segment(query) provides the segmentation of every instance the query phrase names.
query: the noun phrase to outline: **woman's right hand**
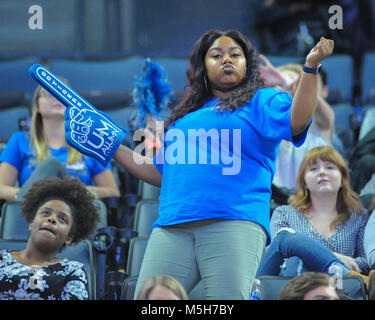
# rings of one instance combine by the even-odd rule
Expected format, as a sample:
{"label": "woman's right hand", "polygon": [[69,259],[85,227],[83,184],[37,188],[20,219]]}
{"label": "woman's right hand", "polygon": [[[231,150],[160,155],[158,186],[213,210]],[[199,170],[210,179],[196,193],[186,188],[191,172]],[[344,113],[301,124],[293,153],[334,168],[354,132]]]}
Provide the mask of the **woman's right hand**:
{"label": "woman's right hand", "polygon": [[351,257],[334,252],[335,256],[344,262],[347,266],[349,268],[352,270],[357,271],[355,272],[361,273],[361,270],[355,260]]}

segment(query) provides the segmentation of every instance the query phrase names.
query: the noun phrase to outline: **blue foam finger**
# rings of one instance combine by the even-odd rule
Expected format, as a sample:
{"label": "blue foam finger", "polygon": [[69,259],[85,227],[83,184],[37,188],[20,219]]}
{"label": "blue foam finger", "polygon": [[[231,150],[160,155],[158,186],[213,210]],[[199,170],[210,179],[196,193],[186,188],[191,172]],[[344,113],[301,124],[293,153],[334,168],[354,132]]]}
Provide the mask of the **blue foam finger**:
{"label": "blue foam finger", "polygon": [[66,122],[65,127],[66,132],[65,137],[68,144],[82,153],[86,155],[94,157],[105,165],[111,160],[128,131],[118,125],[106,114],[98,110],[45,67],[39,64],[35,64],[29,68],[29,72],[32,78],[59,101],[66,106],[65,115]]}

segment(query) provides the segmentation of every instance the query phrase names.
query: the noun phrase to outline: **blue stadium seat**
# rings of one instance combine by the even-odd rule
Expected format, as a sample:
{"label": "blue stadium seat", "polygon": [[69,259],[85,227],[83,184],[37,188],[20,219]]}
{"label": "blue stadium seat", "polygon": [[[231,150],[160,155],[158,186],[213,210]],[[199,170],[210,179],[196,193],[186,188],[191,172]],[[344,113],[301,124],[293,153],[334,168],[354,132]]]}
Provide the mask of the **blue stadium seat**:
{"label": "blue stadium seat", "polygon": [[122,285],[121,291],[121,295],[120,300],[133,300],[136,286],[138,279],[137,275],[133,277],[129,277],[125,279]]}
{"label": "blue stadium seat", "polygon": [[334,55],[329,57],[322,62],[322,66],[327,74],[327,85],[331,96],[335,95],[337,98],[337,103],[352,103],[353,92],[354,72],[353,70],[354,66],[352,56],[344,54],[342,55]]}
{"label": "blue stadium seat", "polygon": [[338,104],[332,105],[332,106],[335,116],[335,127],[338,128],[351,129],[350,118],[350,116],[353,112],[353,108],[351,104],[347,103],[340,103],[342,104]]}
{"label": "blue stadium seat", "polygon": [[365,104],[375,104],[375,52],[373,53],[366,53],[363,58],[362,73],[362,102]]}
{"label": "blue stadium seat", "polygon": [[137,203],[134,216],[134,225],[133,230],[137,232],[139,237],[150,237],[152,230],[152,226],[158,217],[158,210],[159,204],[158,200],[150,199],[145,200],[141,200]]}
{"label": "blue stadium seat", "polygon": [[140,74],[143,58],[135,56],[127,58],[112,60],[90,61],[79,61],[56,59],[58,60],[51,60],[50,66],[50,70],[57,75],[64,77],[68,80],[72,88],[82,95],[97,108],[102,110],[128,106],[132,103],[132,93],[134,86],[134,77]]}
{"label": "blue stadium seat", "polygon": [[28,71],[29,67],[36,63],[41,62],[36,58],[27,58],[23,59],[11,60],[0,61],[0,93],[13,93],[26,94],[28,101],[30,101],[37,86],[37,84],[29,75]]}
{"label": "blue stadium seat", "polygon": [[128,277],[133,277],[138,276],[141,268],[141,266],[147,245],[148,241],[148,237],[135,237],[137,238],[132,238],[130,241],[128,258],[126,271],[128,275]]}
{"label": "blue stadium seat", "polygon": [[160,195],[160,188],[145,182],[142,180],[140,180],[138,185],[139,189],[139,192],[138,192],[141,199],[151,199],[158,200]]}
{"label": "blue stadium seat", "polygon": [[162,68],[166,71],[169,83],[176,94],[178,95],[184,92],[184,89],[187,84],[187,78],[186,74],[189,64],[188,59],[181,58],[161,57],[159,58],[155,58],[155,61],[160,64]]}
{"label": "blue stadium seat", "polygon": [[270,56],[267,55],[268,60],[276,67],[287,64],[294,63],[301,63],[303,60],[304,59],[300,57],[296,57],[278,56],[274,56],[270,55]]}

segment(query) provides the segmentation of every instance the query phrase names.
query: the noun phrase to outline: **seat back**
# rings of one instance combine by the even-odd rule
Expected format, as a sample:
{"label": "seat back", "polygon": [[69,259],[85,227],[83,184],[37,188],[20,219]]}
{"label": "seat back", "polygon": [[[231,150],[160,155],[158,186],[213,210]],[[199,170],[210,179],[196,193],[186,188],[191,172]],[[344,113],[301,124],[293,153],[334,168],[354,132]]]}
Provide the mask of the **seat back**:
{"label": "seat back", "polygon": [[140,271],[141,266],[146,248],[148,240],[148,238],[144,237],[137,237],[130,240],[129,251],[127,265],[127,273],[129,277],[131,277],[138,276]]}
{"label": "seat back", "polygon": [[57,75],[65,77],[70,83],[73,89],[80,93],[96,91],[97,92],[132,92],[134,85],[134,77],[140,73],[143,60],[142,57],[135,56],[126,58],[98,61],[82,61],[63,59],[52,59],[50,62],[50,70]]}
{"label": "seat back", "polygon": [[121,292],[120,300],[133,300],[136,286],[138,279],[137,275],[133,277],[129,277],[124,280],[122,285]]}
{"label": "seat back", "polygon": [[[61,259],[66,258],[70,260],[81,262],[85,267],[87,273],[88,279],[89,298],[93,300],[96,298],[96,277],[93,256],[93,251],[92,246],[90,242],[85,240],[75,245],[67,246],[56,256]],[[27,241],[23,240],[6,240],[0,239],[0,249],[18,250],[22,250],[26,248]]]}
{"label": "seat back", "polygon": [[[277,300],[283,288],[293,277],[269,276],[261,276],[257,278],[260,280],[260,300]],[[367,300],[368,298],[365,284],[361,277],[357,276],[344,276],[342,279],[343,293],[351,299],[356,300]]]}
{"label": "seat back", "polygon": [[159,204],[158,200],[146,199],[148,200],[141,200],[137,203],[135,211],[134,220],[134,224],[133,229],[137,232],[139,237],[148,237],[151,235],[153,223],[157,220],[158,216],[158,210]]}
{"label": "seat back", "polygon": [[27,94],[29,100],[31,100],[34,92],[37,87],[37,83],[31,78],[28,72],[29,67],[36,63],[40,63],[38,58],[31,57],[29,58],[9,60],[4,60],[0,62],[0,78],[3,79],[1,83],[0,90],[1,93],[8,92],[18,92],[23,94]]}
{"label": "seat back", "polygon": [[142,180],[141,180],[138,185],[139,189],[139,193],[140,199],[153,199],[158,200],[160,195],[160,192],[161,188],[147,183]]}
{"label": "seat back", "polygon": [[351,104],[347,103],[340,103],[342,104],[337,104],[332,106],[334,114],[335,114],[335,127],[338,128],[347,129],[351,129],[350,117],[354,110]]}
{"label": "seat back", "polygon": [[5,202],[2,208],[0,223],[0,239],[9,240],[24,240],[24,241],[28,240],[30,233],[28,229],[28,224],[25,219],[25,218],[21,216],[21,202]]}
{"label": "seat back", "polygon": [[20,130],[20,121],[24,119],[28,120],[30,115],[29,108],[25,105],[20,105],[10,108],[1,108],[0,111],[0,141],[7,142],[11,137],[15,133]]}
{"label": "seat back", "polygon": [[325,59],[322,63],[323,68],[327,74],[327,85],[329,89],[329,94],[328,99],[334,95],[337,101],[331,101],[331,103],[351,103],[353,95],[354,71],[354,66],[353,59],[350,55],[346,54],[339,54],[337,55],[333,55]]}
{"label": "seat back", "polygon": [[362,80],[361,78],[362,86],[362,102],[365,104],[375,104],[375,79],[374,75],[375,71],[375,52],[371,52],[373,53],[366,53],[363,58],[362,69]]}

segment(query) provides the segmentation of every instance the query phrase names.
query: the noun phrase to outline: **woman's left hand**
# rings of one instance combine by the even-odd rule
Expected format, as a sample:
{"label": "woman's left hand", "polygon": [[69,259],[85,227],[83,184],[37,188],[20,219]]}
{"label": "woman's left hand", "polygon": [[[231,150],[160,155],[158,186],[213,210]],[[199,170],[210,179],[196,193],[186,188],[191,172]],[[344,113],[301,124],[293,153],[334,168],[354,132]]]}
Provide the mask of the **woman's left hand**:
{"label": "woman's left hand", "polygon": [[312,48],[306,58],[306,65],[309,67],[315,67],[319,65],[321,61],[322,61],[326,58],[332,54],[334,46],[334,41],[329,39],[324,39],[326,38],[322,37],[321,38],[317,45]]}

